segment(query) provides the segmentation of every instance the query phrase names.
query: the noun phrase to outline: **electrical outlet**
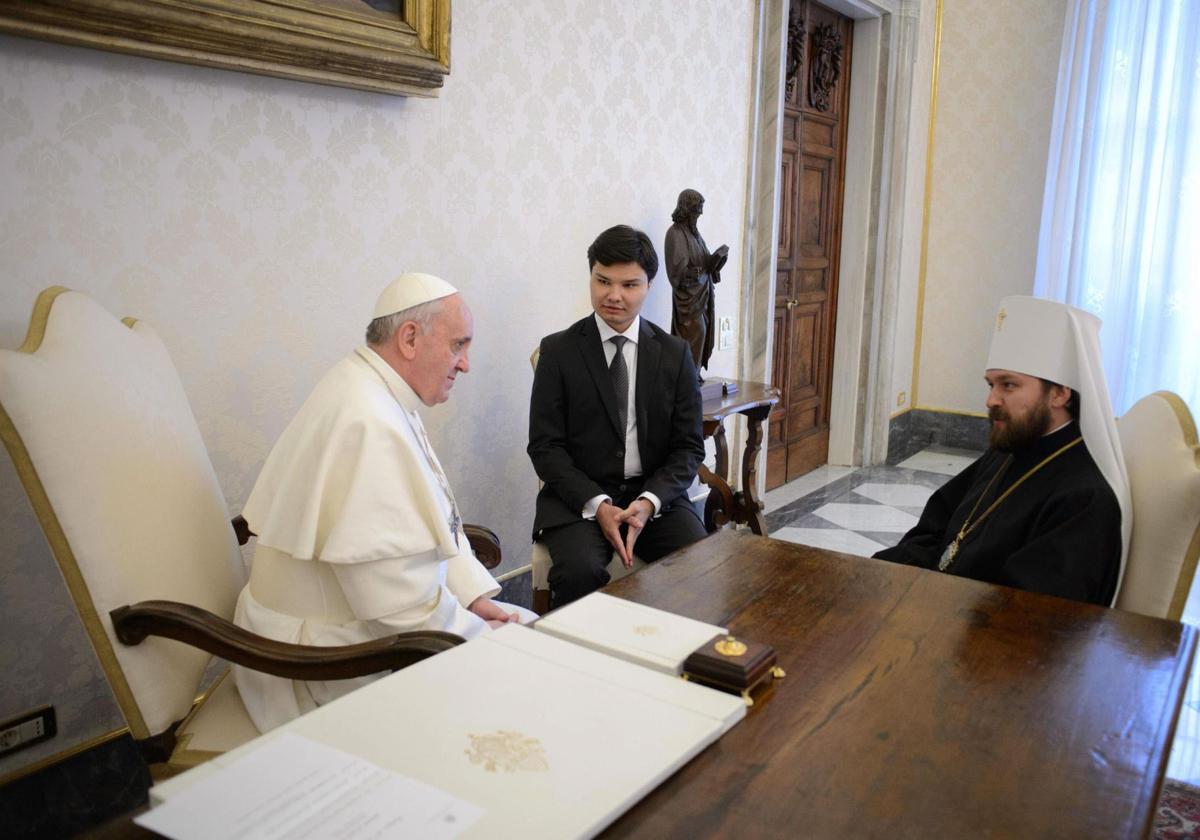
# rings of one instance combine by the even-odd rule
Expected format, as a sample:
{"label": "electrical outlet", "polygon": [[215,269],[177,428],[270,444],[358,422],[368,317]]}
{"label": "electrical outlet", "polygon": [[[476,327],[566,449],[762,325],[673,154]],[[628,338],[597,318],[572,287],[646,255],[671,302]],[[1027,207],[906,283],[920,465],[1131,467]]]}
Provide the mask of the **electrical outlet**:
{"label": "electrical outlet", "polygon": [[906,391],[898,391],[896,402],[897,406],[901,406],[905,404],[907,397]]}
{"label": "electrical outlet", "polygon": [[732,325],[730,317],[723,317],[718,319],[718,349],[723,351],[730,349],[732,342]]}
{"label": "electrical outlet", "polygon": [[0,723],[0,755],[5,755],[48,739],[56,735],[56,718],[53,706],[45,706]]}

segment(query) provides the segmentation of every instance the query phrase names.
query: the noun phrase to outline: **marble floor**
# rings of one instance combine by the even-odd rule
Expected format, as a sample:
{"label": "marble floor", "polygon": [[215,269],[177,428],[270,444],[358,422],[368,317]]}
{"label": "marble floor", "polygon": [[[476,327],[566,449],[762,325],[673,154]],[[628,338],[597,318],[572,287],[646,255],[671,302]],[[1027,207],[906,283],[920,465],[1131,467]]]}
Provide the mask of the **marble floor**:
{"label": "marble floor", "polygon": [[965,450],[930,447],[898,465],[861,468],[825,466],[764,495],[768,532],[778,538],[867,557],[882,548],[894,545],[904,533],[914,526],[929,496],[951,477],[969,465],[979,454]]}
{"label": "marble floor", "polygon": [[[978,452],[934,446],[926,449],[895,466],[857,468],[826,465],[763,495],[767,526],[772,537],[862,556],[896,544],[902,535],[915,524],[928,498],[934,491],[978,457]],[[1200,668],[1194,667],[1179,719],[1167,771],[1167,777],[1200,786]],[[1200,585],[1194,583],[1182,620],[1200,626]]]}

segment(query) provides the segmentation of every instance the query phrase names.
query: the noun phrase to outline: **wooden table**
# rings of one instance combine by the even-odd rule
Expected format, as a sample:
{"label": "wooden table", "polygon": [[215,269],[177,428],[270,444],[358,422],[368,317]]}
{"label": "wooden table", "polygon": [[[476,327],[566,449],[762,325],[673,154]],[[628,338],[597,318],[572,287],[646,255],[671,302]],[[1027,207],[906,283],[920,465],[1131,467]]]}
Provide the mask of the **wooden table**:
{"label": "wooden table", "polygon": [[605,592],[727,627],[738,636],[773,644],[788,675],[756,703],[746,719],[612,825],[605,837],[686,838],[719,837],[1138,837],[1148,833],[1197,641],[1193,627],[872,560],[786,543],[726,529],[607,587]]}
{"label": "wooden table", "polygon": [[[711,488],[705,510],[705,522],[710,532],[728,523],[747,524],[755,534],[766,535],[762,503],[756,497],[757,459],[762,440],[762,424],[780,397],[778,389],[761,383],[728,379],[739,389],[731,395],[714,397],[703,402],[703,431],[705,438],[713,437],[716,451],[715,470],[710,470],[702,464],[699,469],[699,479]],[[725,419],[738,414],[747,417],[747,438],[742,457],[740,490],[733,489],[729,468],[729,457],[724,425]]]}

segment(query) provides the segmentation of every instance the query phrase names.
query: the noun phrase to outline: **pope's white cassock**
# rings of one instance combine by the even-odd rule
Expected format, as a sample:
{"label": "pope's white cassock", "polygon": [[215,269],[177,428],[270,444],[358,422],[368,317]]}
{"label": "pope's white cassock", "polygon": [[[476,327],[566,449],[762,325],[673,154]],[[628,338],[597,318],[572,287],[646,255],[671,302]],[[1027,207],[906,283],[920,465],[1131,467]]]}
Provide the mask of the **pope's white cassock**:
{"label": "pope's white cassock", "polygon": [[[250,579],[238,600],[235,623],[251,631],[278,641],[325,646],[352,644],[412,630],[443,630],[470,638],[486,629],[486,621],[466,609],[476,598],[497,595],[500,586],[474,556],[457,520],[457,511],[446,480],[416,412],[421,401],[410,386],[370,347],[362,347],[328,371],[273,449],[243,511],[258,539]],[[236,684],[255,725],[264,732],[365,684],[373,678],[324,682],[295,682],[234,666]]]}

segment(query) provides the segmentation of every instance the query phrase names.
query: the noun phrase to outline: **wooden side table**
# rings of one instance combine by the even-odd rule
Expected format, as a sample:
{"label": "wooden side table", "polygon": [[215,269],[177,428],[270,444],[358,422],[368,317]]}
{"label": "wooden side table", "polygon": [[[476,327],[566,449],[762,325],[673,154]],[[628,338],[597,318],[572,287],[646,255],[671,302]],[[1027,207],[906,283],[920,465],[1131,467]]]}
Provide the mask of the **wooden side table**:
{"label": "wooden side table", "polygon": [[[762,424],[780,398],[779,389],[763,383],[731,380],[738,387],[736,392],[726,396],[716,396],[703,401],[703,431],[705,438],[712,437],[716,448],[716,461],[714,471],[702,464],[698,471],[700,480],[711,489],[705,508],[705,524],[710,532],[732,522],[747,524],[756,535],[766,536],[762,502],[756,496],[757,457],[762,444]],[[731,487],[728,448],[724,424],[725,418],[742,413],[747,419],[748,433],[742,459],[740,491]]]}

